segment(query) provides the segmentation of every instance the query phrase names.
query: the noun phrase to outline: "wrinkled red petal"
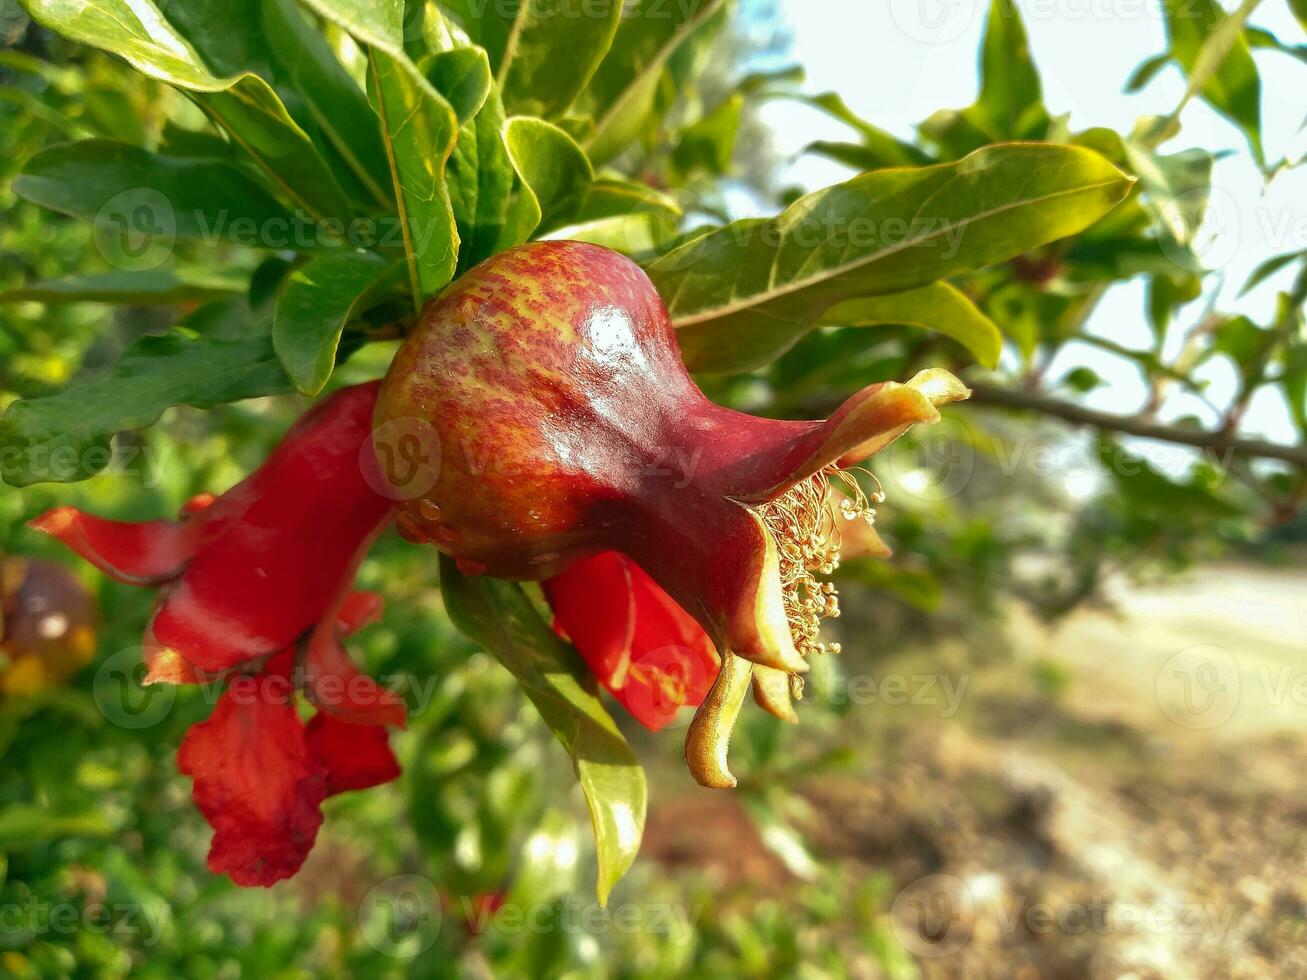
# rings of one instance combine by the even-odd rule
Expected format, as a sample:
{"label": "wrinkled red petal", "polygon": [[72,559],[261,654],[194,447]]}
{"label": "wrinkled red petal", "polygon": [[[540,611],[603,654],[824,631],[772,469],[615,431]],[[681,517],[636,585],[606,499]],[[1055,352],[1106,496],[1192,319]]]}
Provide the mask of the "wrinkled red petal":
{"label": "wrinkled red petal", "polygon": [[389,745],[389,736],[385,727],[380,725],[352,724],[320,711],[308,723],[305,740],[313,757],[325,770],[328,795],[369,788],[394,780],[401,774],[401,769]]}
{"label": "wrinkled red petal", "polygon": [[294,426],[266,462],[245,481],[221,497],[206,513],[203,538],[178,584],[165,599],[153,624],[158,642],[180,652],[201,671],[218,672],[288,646],[320,620],[336,596],[358,550],[392,515],[391,501],[374,491],[364,477],[360,454],[370,459],[371,418],[377,387],[375,383],[342,390],[315,407]]}
{"label": "wrinkled red petal", "polygon": [[108,520],[68,507],[58,507],[29,522],[32,528],[56,538],[67,547],[111,577],[128,584],[151,585],[165,582],[179,575],[193,553],[196,530],[190,523],[161,520],[137,523]]}
{"label": "wrinkled red petal", "polygon": [[320,805],[328,789],[323,767],[310,753],[303,726],[292,702],[289,684],[281,677],[261,675],[237,677],[220,699],[210,719],[191,727],[178,752],[178,771],[193,778],[193,799],[215,832],[207,861],[212,871],[229,874],[236,884],[268,886],[297,872],[314,843],[322,818]]}
{"label": "wrinkled red petal", "polygon": [[614,551],[578,562],[542,586],[556,617],[556,623],[570,638],[603,685],[645,726],[657,731],[673,720],[681,707],[701,705],[718,672],[719,662],[713,643],[696,620],[687,613],[631,559]]}
{"label": "wrinkled red petal", "polygon": [[407,721],[407,707],[405,701],[359,670],[347,651],[335,636],[318,637],[315,633],[305,665],[305,681],[310,699],[319,709],[356,726],[379,725],[405,728]]}

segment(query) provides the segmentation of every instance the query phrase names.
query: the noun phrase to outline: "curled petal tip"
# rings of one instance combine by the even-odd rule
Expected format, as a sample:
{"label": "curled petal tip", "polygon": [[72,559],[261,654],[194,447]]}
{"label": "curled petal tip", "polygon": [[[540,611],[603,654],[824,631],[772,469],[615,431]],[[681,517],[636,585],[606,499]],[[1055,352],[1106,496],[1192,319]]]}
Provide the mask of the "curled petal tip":
{"label": "curled petal tip", "polygon": [[788,674],[765,667],[755,666],[752,679],[752,692],[755,703],[778,719],[795,725],[799,721],[790,692],[790,680]]}
{"label": "curled petal tip", "polygon": [[709,694],[697,711],[687,733],[685,755],[689,770],[698,783],[707,788],[734,788],[738,782],[729,769],[728,759],[730,738],[742,704],[749,689],[753,666],[745,660],[726,651],[723,656],[723,666]]}
{"label": "curled petal tip", "polygon": [[968,399],[972,393],[962,382],[947,370],[939,369],[927,369],[920,372],[907,382],[907,386],[914,389],[924,395],[937,407],[954,402]]}

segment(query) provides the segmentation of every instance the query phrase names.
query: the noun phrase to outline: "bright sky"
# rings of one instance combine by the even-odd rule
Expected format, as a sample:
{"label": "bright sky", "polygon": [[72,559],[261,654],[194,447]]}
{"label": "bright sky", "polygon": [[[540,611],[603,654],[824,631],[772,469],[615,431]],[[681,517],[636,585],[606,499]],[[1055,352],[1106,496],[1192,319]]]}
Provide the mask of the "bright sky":
{"label": "bright sky", "polygon": [[[939,108],[960,108],[974,101],[978,83],[976,63],[989,0],[779,0],[780,12],[792,31],[792,58],[808,69],[807,92],[839,91],[855,112],[901,137],[913,137],[915,125]],[[1138,64],[1166,47],[1159,0],[1018,0],[1043,79],[1045,101],[1052,115],[1070,112],[1073,131],[1101,124],[1127,133],[1140,115],[1170,113],[1184,92],[1184,80],[1177,69],[1168,66],[1141,94],[1125,95],[1123,85]],[[1209,292],[1220,290],[1220,309],[1244,312],[1265,326],[1273,315],[1276,291],[1287,287],[1291,275],[1284,271],[1244,298],[1234,298],[1251,271],[1267,257],[1307,247],[1307,167],[1279,175],[1268,189],[1249,160],[1241,132],[1196,100],[1184,113],[1182,136],[1163,147],[1166,152],[1192,146],[1241,152],[1215,165],[1212,217],[1199,238],[1208,242],[1204,261],[1220,275],[1211,277]],[[1279,52],[1257,52],[1263,92],[1263,127],[1268,159],[1300,158],[1307,150],[1307,66]],[[1080,344],[1064,354],[1065,364],[1087,364],[1110,383],[1086,396],[1089,404],[1105,410],[1128,413],[1140,405],[1146,388],[1129,363]],[[1150,346],[1142,283],[1135,282],[1111,290],[1090,322],[1092,332],[1138,349]],[[814,139],[855,139],[846,127],[796,103],[777,101],[762,109],[781,154],[792,155]],[[1267,389],[1256,398],[1244,429],[1284,441],[1295,441],[1294,429],[1280,396]],[[846,179],[850,171],[832,162],[809,156],[795,160],[785,174],[787,182],[815,188]],[[1283,0],[1266,0],[1251,19],[1289,44],[1307,43]],[[1234,372],[1224,361],[1212,361],[1199,376],[1211,381],[1210,398],[1221,405],[1233,390]],[[1215,418],[1198,398],[1177,396],[1167,410],[1170,418],[1192,413],[1210,424]],[[1205,305],[1206,295],[1185,311],[1195,319]],[[1171,332],[1177,342],[1187,324],[1182,321]]]}

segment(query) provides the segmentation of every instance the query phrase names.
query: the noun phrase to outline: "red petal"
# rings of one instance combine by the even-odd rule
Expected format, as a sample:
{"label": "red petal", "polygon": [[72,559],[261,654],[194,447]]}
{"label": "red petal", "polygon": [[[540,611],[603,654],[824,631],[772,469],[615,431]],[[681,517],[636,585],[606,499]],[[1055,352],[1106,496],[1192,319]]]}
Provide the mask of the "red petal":
{"label": "red petal", "polygon": [[386,725],[403,729],[407,721],[407,706],[402,698],[380,685],[357,668],[348,652],[334,635],[320,637],[316,631],[305,664],[305,679],[310,699],[318,708],[354,725]]}
{"label": "red petal", "polygon": [[162,520],[138,523],[113,521],[87,514],[72,507],[60,507],[30,521],[30,526],[59,540],[67,547],[111,577],[128,584],[151,585],[167,581],[179,575],[194,549],[195,527],[189,523]]}
{"label": "red petal", "polygon": [[614,551],[575,564],[543,586],[560,625],[604,686],[645,726],[657,731],[673,720],[681,707],[701,705],[719,670],[714,644],[699,624],[666,594],[633,560]]}
{"label": "red petal", "polygon": [[542,589],[554,613],[556,630],[570,638],[599,680],[611,690],[619,690],[625,683],[636,626],[636,611],[629,569],[635,565],[617,552],[606,552],[592,558],[576,562],[560,574],[542,583]]}
{"label": "red petal", "polygon": [[153,624],[159,642],[178,651],[202,671],[218,672],[286,647],[323,617],[351,569],[357,551],[392,515],[392,502],[374,491],[365,480],[359,459],[370,450],[371,416],[378,386],[369,383],[340,391],[302,417],[260,469],[222,497],[210,509],[221,516],[204,520],[204,535],[176,588],[167,596]]}
{"label": "red petal", "polygon": [[229,874],[236,884],[268,886],[297,872],[314,843],[322,818],[320,805],[326,794],[327,780],[322,766],[310,754],[303,726],[291,700],[289,685],[284,678],[263,675],[238,677],[224,693],[210,719],[191,728],[178,751],[178,770],[194,779],[193,799],[214,831],[208,862],[211,871]]}
{"label": "red petal", "polygon": [[380,620],[384,609],[384,599],[379,593],[364,591],[350,591],[336,611],[336,628],[339,635],[345,637],[350,636],[367,626]]}
{"label": "red petal", "polygon": [[306,740],[314,759],[327,771],[327,795],[369,788],[394,780],[401,774],[401,769],[389,745],[388,732],[384,726],[351,724],[319,711],[307,725]]}

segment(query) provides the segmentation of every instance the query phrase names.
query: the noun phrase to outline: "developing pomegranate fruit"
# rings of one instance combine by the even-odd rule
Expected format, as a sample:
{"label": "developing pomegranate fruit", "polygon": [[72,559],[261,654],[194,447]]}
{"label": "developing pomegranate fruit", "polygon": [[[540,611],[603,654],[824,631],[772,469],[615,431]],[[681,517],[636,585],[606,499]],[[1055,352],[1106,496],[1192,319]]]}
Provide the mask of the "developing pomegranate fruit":
{"label": "developing pomegranate fruit", "polygon": [[[936,421],[938,405],[967,397],[967,389],[946,371],[924,371],[905,384],[877,383],[853,395],[825,422],[760,419],[710,402],[685,370],[667,309],[645,272],[621,254],[581,242],[538,242],[498,254],[466,274],[429,303],[389,369],[378,396],[374,439],[383,474],[396,492],[399,528],[411,540],[429,542],[455,558],[463,573],[542,581],[604,551],[619,551],[645,572],[708,633],[721,658],[721,669],[687,736],[687,759],[696,778],[707,786],[734,785],[725,759],[729,731],[751,680],[759,703],[785,718],[810,657],[829,648],[820,638],[821,619],[839,614],[834,586],[820,580],[838,565],[844,520],[872,521],[872,504],[848,468],[883,448],[916,423]],[[420,461],[432,476],[418,493],[408,480]]]}

